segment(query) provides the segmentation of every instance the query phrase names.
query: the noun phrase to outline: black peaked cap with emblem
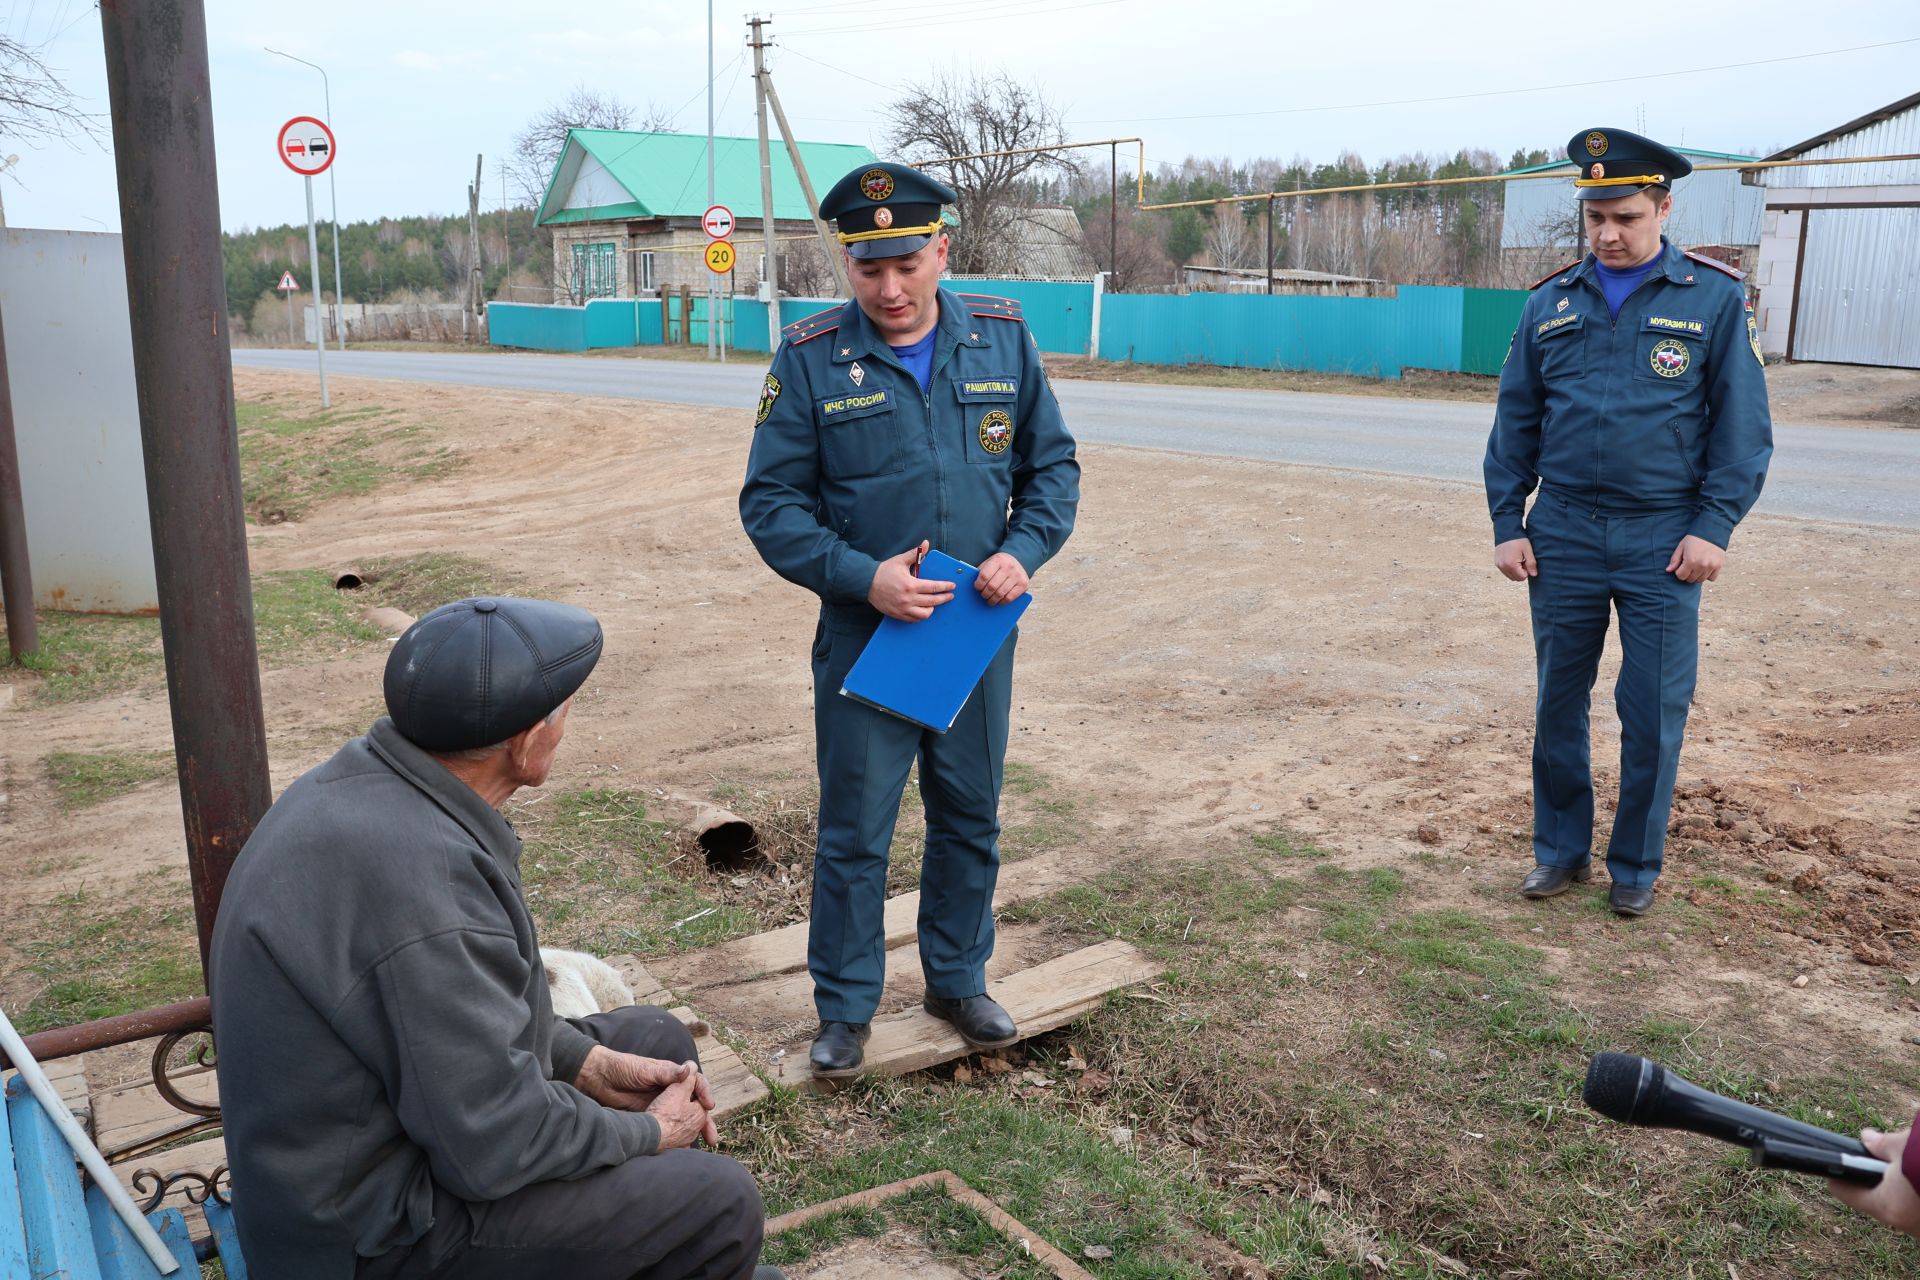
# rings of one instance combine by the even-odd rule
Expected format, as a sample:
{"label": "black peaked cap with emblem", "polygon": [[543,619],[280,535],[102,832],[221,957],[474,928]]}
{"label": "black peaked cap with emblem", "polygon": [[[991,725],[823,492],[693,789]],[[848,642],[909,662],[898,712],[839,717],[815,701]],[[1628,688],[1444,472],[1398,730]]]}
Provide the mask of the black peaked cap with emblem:
{"label": "black peaked cap with emblem", "polygon": [[948,186],[908,165],[881,161],[852,170],[833,185],[819,204],[820,218],[834,222],[838,239],[853,258],[865,259],[901,256],[923,248],[941,228],[942,206],[957,201],[957,193]]}
{"label": "black peaked cap with emblem", "polygon": [[1693,163],[1676,151],[1641,135],[1619,129],[1593,128],[1575,134],[1568,144],[1568,158],[1576,167],[1576,198],[1583,201],[1618,199],[1656,186],[1670,188],[1676,180],[1692,173]]}
{"label": "black peaked cap with emblem", "polygon": [[464,599],[439,607],[418,620],[397,639],[385,669],[384,692],[389,715],[400,734],[427,751],[452,752],[494,745],[526,730],[554,711],[581,686],[601,656],[604,634],[593,615],[575,606],[542,600],[484,597]]}

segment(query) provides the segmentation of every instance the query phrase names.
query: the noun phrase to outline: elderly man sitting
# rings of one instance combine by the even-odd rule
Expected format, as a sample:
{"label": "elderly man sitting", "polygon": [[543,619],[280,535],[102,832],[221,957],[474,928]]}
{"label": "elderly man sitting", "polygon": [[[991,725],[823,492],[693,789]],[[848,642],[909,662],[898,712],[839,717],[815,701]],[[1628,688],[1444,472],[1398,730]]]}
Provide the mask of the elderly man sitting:
{"label": "elderly man sitting", "polygon": [[422,618],[396,642],[384,677],[388,716],[289,787],[257,827],[226,885],[212,948],[211,978],[223,1115],[240,1235],[254,1273],[280,1280],[410,1277],[742,1280],[779,1274],[756,1266],[764,1223],[762,1200],[743,1166],[693,1144],[716,1141],[711,1097],[686,1030],[664,1010],[631,1007],[570,1021],[555,1018],[520,880],[520,842],[498,809],[516,789],[545,782],[565,731],[571,699],[601,655],[601,627],[584,610],[551,602],[478,598],[447,605]]}

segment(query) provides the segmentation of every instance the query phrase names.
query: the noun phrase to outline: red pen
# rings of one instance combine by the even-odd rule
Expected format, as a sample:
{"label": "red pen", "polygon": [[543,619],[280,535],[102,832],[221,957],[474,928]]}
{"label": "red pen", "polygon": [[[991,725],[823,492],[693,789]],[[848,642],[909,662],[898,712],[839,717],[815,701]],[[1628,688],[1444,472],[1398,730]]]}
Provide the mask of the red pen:
{"label": "red pen", "polygon": [[918,577],[920,567],[924,559],[926,553],[924,548],[917,551],[913,563],[911,571],[912,576]]}

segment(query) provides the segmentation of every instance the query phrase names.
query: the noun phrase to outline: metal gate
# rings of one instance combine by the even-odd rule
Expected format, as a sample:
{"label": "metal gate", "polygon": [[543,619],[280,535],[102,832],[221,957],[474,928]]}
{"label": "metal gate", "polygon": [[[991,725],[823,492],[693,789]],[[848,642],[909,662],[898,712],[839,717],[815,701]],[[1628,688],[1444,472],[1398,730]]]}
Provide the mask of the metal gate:
{"label": "metal gate", "polygon": [[1790,358],[1809,361],[1920,368],[1920,259],[1913,251],[1920,242],[1920,207],[1814,208],[1809,208]]}

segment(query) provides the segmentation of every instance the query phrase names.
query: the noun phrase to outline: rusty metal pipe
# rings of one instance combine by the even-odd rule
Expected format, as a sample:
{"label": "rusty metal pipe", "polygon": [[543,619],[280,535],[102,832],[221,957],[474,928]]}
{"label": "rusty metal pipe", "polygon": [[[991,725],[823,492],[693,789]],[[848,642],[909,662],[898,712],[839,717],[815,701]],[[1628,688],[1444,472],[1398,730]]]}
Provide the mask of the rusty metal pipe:
{"label": "rusty metal pipe", "polygon": [[[42,1062],[76,1056],[84,1053],[173,1033],[205,1028],[211,1025],[211,1010],[209,998],[202,996],[187,1001],[25,1036],[23,1042],[29,1053]],[[0,1068],[12,1065],[0,1052]]]}
{"label": "rusty metal pipe", "polygon": [[104,0],[100,3],[127,275],[133,350],[164,651],[194,904],[204,969],[221,892],[233,862],[271,798],[249,576],[226,308],[204,8],[200,0]]}
{"label": "rusty metal pipe", "polygon": [[10,655],[15,662],[38,649],[36,617],[15,436],[15,427],[7,368],[3,317],[0,321],[0,596],[6,622]]}

